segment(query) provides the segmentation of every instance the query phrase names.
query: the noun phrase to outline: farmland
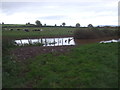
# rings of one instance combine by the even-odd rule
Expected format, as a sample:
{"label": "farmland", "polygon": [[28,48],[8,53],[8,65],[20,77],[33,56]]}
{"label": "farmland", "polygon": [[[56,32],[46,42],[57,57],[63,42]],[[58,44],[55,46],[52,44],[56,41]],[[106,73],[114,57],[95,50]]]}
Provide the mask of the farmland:
{"label": "farmland", "polygon": [[[10,31],[11,27],[7,28],[3,28],[2,33],[3,40],[2,41],[3,57],[2,55],[3,69],[3,88],[118,88],[118,43],[114,43],[102,44],[94,42],[94,43],[82,45],[78,44],[74,46],[49,47],[32,46],[24,47],[19,47],[12,44],[11,41],[17,39],[30,38],[51,37],[61,37],[74,36],[76,30],[89,30],[89,28],[85,28],[79,27],[81,28],[65,27],[39,27],[41,28],[35,27],[14,27],[12,31]],[[108,30],[112,31],[117,30],[117,28],[106,28]],[[35,29],[41,29],[44,31],[31,31]],[[116,33],[111,37],[116,37],[118,39],[117,33]],[[22,29],[28,29],[29,31],[30,32],[26,32]],[[98,30],[103,30],[104,28],[95,28]],[[89,40],[89,37],[85,38]],[[18,28],[22,30],[17,30]],[[89,33],[88,31],[85,33]],[[46,50],[45,52],[43,51]]]}
{"label": "farmland", "polygon": [[[31,28],[26,28],[29,29],[29,32],[27,32],[23,31],[24,28],[18,28],[22,30],[19,31],[18,32],[17,28],[13,28],[15,29],[12,31],[7,30],[3,30],[3,32],[4,36],[11,37],[35,37],[39,36],[37,37],[44,36],[53,36],[68,35],[73,35],[73,30],[74,32],[75,28],[67,28],[61,27],[63,28],[57,27],[51,27],[53,28],[48,27],[36,28],[29,27]],[[36,30],[34,29],[41,29],[44,31],[33,31],[31,30]]]}

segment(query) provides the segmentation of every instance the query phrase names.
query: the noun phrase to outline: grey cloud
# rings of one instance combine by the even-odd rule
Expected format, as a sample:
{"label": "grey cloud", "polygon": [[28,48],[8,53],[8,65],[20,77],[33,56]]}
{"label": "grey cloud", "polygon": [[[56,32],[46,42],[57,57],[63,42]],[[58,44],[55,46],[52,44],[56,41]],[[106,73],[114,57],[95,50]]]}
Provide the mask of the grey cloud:
{"label": "grey cloud", "polygon": [[119,1],[118,8],[118,15],[120,15],[120,3]]}
{"label": "grey cloud", "polygon": [[[2,5],[2,11],[7,14],[10,14],[18,12],[31,12],[35,13],[39,12],[42,13],[46,12],[48,13],[60,11],[58,12],[70,12],[72,11],[73,13],[77,11],[77,12],[81,12],[82,13],[81,11],[88,11],[101,12],[106,11],[113,10],[112,6],[111,8],[109,7],[105,7],[101,6],[105,3],[101,2],[100,3],[94,2],[3,2]],[[42,7],[46,7],[48,6],[58,6],[59,8],[52,9],[48,8],[46,9]]]}
{"label": "grey cloud", "polygon": [[[109,2],[105,2],[103,0],[99,0],[102,2],[77,2],[77,0],[73,1],[75,2],[68,2],[70,1],[66,2],[67,1],[63,2],[55,2],[58,0],[54,0],[54,2],[50,2],[49,0],[47,2],[43,2],[41,1],[43,0],[39,0],[42,2],[6,2],[2,2],[2,13],[4,13],[8,15],[16,13],[21,13],[21,12],[25,13],[24,12],[28,14],[29,15],[35,14],[36,17],[35,18],[39,19],[43,19],[47,21],[48,20],[61,20],[65,19],[74,18],[74,15],[72,14],[78,14],[76,13],[81,14],[79,13],[84,14],[82,13],[87,12],[87,16],[85,13],[82,17],[86,19],[87,17],[87,19],[97,17],[102,17],[108,15],[109,17],[109,12],[107,15],[107,12],[111,11],[110,16],[115,16],[117,12],[120,14],[120,9],[119,9],[119,13],[118,11],[118,9],[116,7],[110,6],[111,4],[112,6],[112,2],[107,1]],[[91,14],[90,13],[96,14],[90,17]],[[47,16],[41,16],[42,15],[49,15]],[[71,17],[69,16],[73,15],[73,17]],[[106,6],[108,5],[106,4],[110,4],[110,5]],[[37,16],[39,15],[42,17]],[[120,6],[119,4],[119,8],[120,8]],[[103,13],[106,12],[105,14]],[[102,13],[104,14],[101,14]]]}
{"label": "grey cloud", "polygon": [[[41,3],[35,2],[2,2],[2,12],[7,13],[5,14],[10,14],[18,12],[31,12],[32,11],[33,12],[34,11],[38,8],[39,5],[39,7],[44,6],[44,3],[40,2]],[[34,10],[34,9],[35,9],[35,10]]]}
{"label": "grey cloud", "polygon": [[2,12],[6,13],[7,14],[11,14],[21,11],[22,7],[23,7],[27,4],[23,2],[2,2]]}

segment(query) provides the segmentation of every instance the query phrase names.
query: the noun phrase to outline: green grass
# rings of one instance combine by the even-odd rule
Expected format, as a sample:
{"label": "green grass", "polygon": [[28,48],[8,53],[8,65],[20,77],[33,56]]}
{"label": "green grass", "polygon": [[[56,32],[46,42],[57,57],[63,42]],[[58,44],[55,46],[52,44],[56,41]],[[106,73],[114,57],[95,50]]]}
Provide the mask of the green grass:
{"label": "green grass", "polygon": [[[53,36],[68,35],[74,35],[72,34],[74,33],[69,31],[73,31],[76,29],[74,28],[67,28],[61,27],[63,28],[57,27],[49,27],[35,28],[29,27],[31,28],[19,28],[19,29],[29,29],[30,31],[31,32],[26,32],[22,30],[21,31],[17,31],[18,28],[12,28],[15,29],[13,31],[5,30],[2,31],[3,36],[10,37],[29,37],[34,36],[32,37],[43,36]],[[43,31],[31,31],[34,29],[43,29]],[[7,29],[9,29],[8,27]]]}
{"label": "green grass", "polygon": [[[92,38],[112,36],[116,36],[120,33],[117,31],[117,28],[86,28],[80,27],[80,28],[64,27],[39,27],[41,28],[35,27],[37,28],[33,27],[25,27],[27,28],[23,27],[19,27],[21,28],[13,28],[12,27],[13,31],[10,31],[8,30],[12,28],[3,28],[2,33],[2,34],[4,37],[15,38],[24,38],[37,37],[44,36],[42,37],[58,36],[67,35],[71,35],[75,37],[76,38]],[[43,31],[31,31],[35,29],[43,29]],[[22,30],[25,29],[29,29],[30,32],[26,32]],[[22,29],[19,31],[17,31],[17,29]]]}
{"label": "green grass", "polygon": [[[42,27],[43,31],[41,32],[37,31],[35,32],[31,31],[31,30],[36,29],[42,29],[40,28],[35,28],[29,27],[31,28],[26,28],[26,29],[30,29],[30,31],[30,32],[21,31],[17,31],[15,30],[19,28],[13,28],[14,30],[13,31],[3,30],[2,33],[3,37],[6,37],[6,39],[2,41],[2,59],[3,73],[2,71],[3,81],[3,88],[22,88],[26,87],[47,88],[68,88],[66,87],[73,88],[117,88],[118,84],[118,43],[100,44],[91,44],[77,47],[72,49],[71,52],[57,56],[56,57],[54,53],[49,54],[37,55],[39,56],[30,59],[23,63],[24,62],[17,62],[16,60],[16,56],[12,56],[10,52],[12,50],[19,47],[16,47],[11,43],[10,38],[24,38],[28,37],[47,36],[51,36],[70,35],[74,35],[74,30],[75,32],[76,28],[56,27]],[[83,30],[89,29],[87,28],[79,28]],[[114,30],[114,28],[110,28],[109,30]],[[25,29],[22,27],[18,29]],[[99,28],[99,30],[104,30],[101,28]]]}
{"label": "green grass", "polygon": [[[65,55],[61,54],[60,56],[56,56],[53,54],[47,54],[39,55],[27,61],[27,64],[22,63],[14,62],[14,58],[13,60],[12,58],[10,62],[10,55],[6,55],[3,59],[3,87],[8,87],[12,88],[17,87],[25,87],[29,86],[37,88],[118,88],[118,43],[110,43],[108,44],[91,44],[77,47],[72,49],[71,52],[64,54]],[[22,72],[22,76],[21,74]]]}

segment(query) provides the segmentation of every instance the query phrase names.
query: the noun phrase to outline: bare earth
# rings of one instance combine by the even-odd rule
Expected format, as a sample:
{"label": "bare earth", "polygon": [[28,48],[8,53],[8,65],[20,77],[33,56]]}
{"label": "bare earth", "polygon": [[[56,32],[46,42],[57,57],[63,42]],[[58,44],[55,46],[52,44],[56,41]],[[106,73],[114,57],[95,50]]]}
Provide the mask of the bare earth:
{"label": "bare earth", "polygon": [[50,53],[54,53],[52,54],[57,55],[63,54],[70,51],[70,49],[74,47],[75,46],[63,46],[49,47],[35,46],[31,46],[29,47],[21,47],[11,51],[12,55],[16,57],[17,59],[17,61],[23,61],[30,58],[34,57],[38,55]]}

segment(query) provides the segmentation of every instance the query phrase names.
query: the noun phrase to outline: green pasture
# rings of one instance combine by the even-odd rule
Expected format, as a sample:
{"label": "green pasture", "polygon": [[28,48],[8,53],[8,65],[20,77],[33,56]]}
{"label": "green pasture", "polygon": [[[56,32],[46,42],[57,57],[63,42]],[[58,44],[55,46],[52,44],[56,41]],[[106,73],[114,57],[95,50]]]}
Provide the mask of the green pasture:
{"label": "green pasture", "polygon": [[[82,27],[78,28],[73,27],[75,28],[71,27],[19,27],[21,28],[15,27],[17,28],[13,27],[15,28],[2,28],[2,36],[5,37],[21,38],[32,37],[38,37],[42,36],[46,37],[53,36],[58,36],[67,35],[65,36],[70,35],[74,35],[74,31],[77,30],[87,30],[86,34],[87,33],[91,33],[90,29],[89,31],[90,28],[86,28]],[[117,30],[117,28],[92,28],[96,31],[101,30],[111,30],[109,31]],[[44,31],[31,31],[36,29],[40,29],[38,30],[42,29]],[[25,32],[23,29],[28,29],[29,31],[30,32]],[[13,31],[8,30],[10,29],[13,29]],[[18,31],[17,29],[22,29],[20,30]]]}
{"label": "green pasture", "polygon": [[[5,28],[2,32],[2,35],[8,37],[30,37],[34,36],[32,37],[37,36],[35,37],[40,36],[53,36],[68,35],[73,35],[73,33],[76,28],[67,28],[61,27],[63,28],[57,27],[48,27],[34,28],[30,27],[30,28],[18,28],[21,29],[23,30],[18,31],[17,29],[19,29],[17,28],[13,28],[13,31],[8,30],[12,28],[6,28],[6,31]],[[41,29],[44,31],[31,31],[35,29]],[[25,32],[23,29],[29,29],[29,32]]]}
{"label": "green pasture", "polygon": [[[20,28],[13,28],[13,32],[8,30],[12,28],[2,28],[2,36],[5,37],[2,41],[2,84],[3,88],[30,88],[28,87],[35,88],[118,88],[118,43],[114,43],[102,44],[97,43],[79,46],[75,46],[77,47],[71,49],[71,51],[64,54],[60,53],[58,57],[55,52],[52,53],[39,55],[35,57],[29,59],[23,62],[19,62],[16,60],[16,56],[11,55],[11,50],[18,48],[11,44],[11,38],[18,38],[35,37],[44,36],[44,37],[48,36],[73,35],[75,30],[87,30],[89,34],[89,28],[81,28],[53,27],[44,27],[36,28],[30,27],[28,28],[22,27]],[[100,30],[106,30],[104,29],[111,30],[117,30],[117,28],[95,28],[93,29]],[[31,30],[28,32],[22,31],[17,31],[17,29],[27,29]],[[31,31],[34,29],[43,29],[43,31]]]}
{"label": "green pasture", "polygon": [[118,43],[101,44],[97,43],[99,44],[92,44],[81,46],[76,46],[78,47],[71,49],[70,53],[62,54],[58,55],[60,56],[56,56],[54,53],[46,54],[39,55],[33,58],[29,59],[25,62],[17,62],[15,61],[15,57],[11,59],[11,55],[9,52],[10,49],[14,49],[14,47],[10,46],[4,47],[3,56],[3,84],[2,82],[3,88],[23,88],[27,87],[38,88],[118,88]]}

